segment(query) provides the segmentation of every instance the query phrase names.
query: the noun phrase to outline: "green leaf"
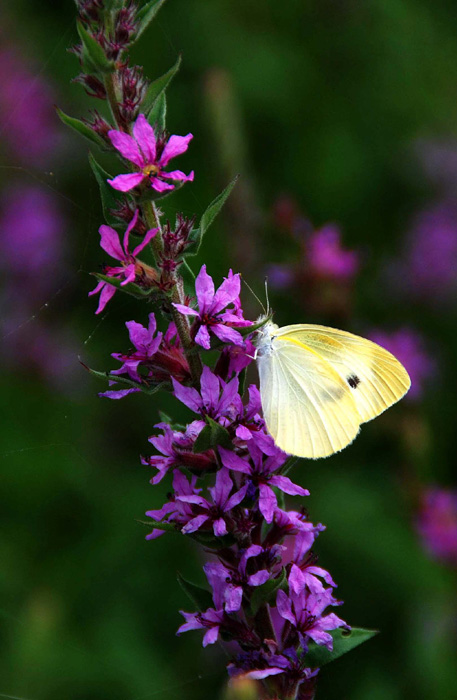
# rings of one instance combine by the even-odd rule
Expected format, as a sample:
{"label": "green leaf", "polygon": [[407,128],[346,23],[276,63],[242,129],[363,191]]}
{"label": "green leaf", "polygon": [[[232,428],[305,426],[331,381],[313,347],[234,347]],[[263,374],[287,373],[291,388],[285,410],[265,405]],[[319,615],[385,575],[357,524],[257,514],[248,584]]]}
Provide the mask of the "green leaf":
{"label": "green leaf", "polygon": [[119,290],[137,298],[141,298],[142,299],[146,297],[161,293],[160,290],[152,289],[146,290],[132,283],[126,285],[122,285],[122,280],[99,273],[91,273],[94,277],[107,283]]}
{"label": "green leaf", "polygon": [[178,572],[177,579],[180,585],[198,610],[202,612],[214,607],[214,603],[210,591],[187,580]]}
{"label": "green leaf", "polygon": [[189,238],[192,242],[186,249],[186,255],[196,255],[198,252],[204,236],[210,226],[222,208],[233,189],[237,181],[239,176],[237,175],[222,192],[213,200],[204,213],[200,221],[199,227],[191,231]]}
{"label": "green leaf", "polygon": [[333,651],[329,651],[326,647],[318,645],[310,641],[309,650],[304,659],[306,666],[313,668],[320,667],[333,661],[378,634],[378,630],[371,630],[359,628],[353,628],[350,631],[339,628],[330,632],[333,639]]}
{"label": "green leaf", "polygon": [[156,522],[152,520],[149,523],[148,521],[136,520],[141,524],[149,527],[150,528],[157,529],[165,531],[178,532],[178,531],[174,524],[166,521],[162,521]]}
{"label": "green leaf", "polygon": [[188,535],[190,537],[196,541],[203,546],[213,549],[224,549],[231,546],[236,542],[233,536],[229,534],[222,537],[216,537],[212,532],[204,531],[197,531]]}
{"label": "green leaf", "polygon": [[181,62],[181,55],[179,55],[177,60],[173,67],[166,73],[151,83],[141,104],[140,110],[147,116],[157,101],[167,88],[169,84],[179,69]]}
{"label": "green leaf", "polygon": [[218,446],[231,447],[231,442],[230,437],[228,432],[225,428],[208,416],[206,416],[205,419],[207,424],[199,434],[194,444],[193,450],[196,454]]}
{"label": "green leaf", "polygon": [[142,7],[141,7],[137,13],[137,19],[139,23],[139,28],[137,32],[136,36],[132,42],[137,41],[155,17],[158,12],[165,2],[167,0],[150,0]]}
{"label": "green leaf", "polygon": [[[113,374],[107,371],[98,371],[83,365],[90,373],[98,378],[108,381],[113,381],[117,383],[140,389],[145,394],[152,395],[167,385],[167,382],[161,382],[151,387],[144,386],[128,378]],[[117,390],[116,387],[112,387],[112,390]]]}
{"label": "green leaf", "polygon": [[76,118],[70,116],[66,114],[58,108],[56,110],[58,116],[62,122],[96,145],[101,148],[106,148],[106,145],[102,138],[89,126],[84,122]]}
{"label": "green leaf", "polygon": [[157,130],[162,131],[165,129],[166,121],[166,115],[167,109],[165,92],[163,90],[155,102],[152,108],[147,116],[149,123]]}
{"label": "green leaf", "polygon": [[116,190],[108,184],[107,180],[113,178],[110,174],[104,170],[102,166],[96,161],[92,153],[89,153],[89,163],[99,186],[102,203],[102,207],[105,218],[108,223],[119,225],[119,220],[111,214],[111,210],[119,208],[122,202],[115,194]]}
{"label": "green leaf", "polygon": [[251,598],[250,605],[251,611],[253,615],[256,615],[261,606],[268,603],[274,602],[278,590],[287,587],[287,578],[284,566],[280,574],[277,578],[268,580],[262,585],[255,588]]}
{"label": "green leaf", "polygon": [[85,28],[79,21],[77,27],[78,33],[81,40],[83,49],[82,53],[83,71],[90,73],[111,73],[114,69],[114,63],[108,59],[102,47],[90,33]]}
{"label": "green leaf", "polygon": [[188,264],[186,260],[183,260],[181,265],[179,271],[184,282],[185,291],[191,296],[195,294],[195,275],[192,269]]}

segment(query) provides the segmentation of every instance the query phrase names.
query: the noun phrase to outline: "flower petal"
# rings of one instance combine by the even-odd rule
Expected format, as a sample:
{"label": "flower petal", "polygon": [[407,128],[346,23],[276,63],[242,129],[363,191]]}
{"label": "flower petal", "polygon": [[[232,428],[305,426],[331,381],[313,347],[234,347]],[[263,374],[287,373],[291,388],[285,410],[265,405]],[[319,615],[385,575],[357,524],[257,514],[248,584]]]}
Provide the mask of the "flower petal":
{"label": "flower petal", "polygon": [[240,472],[248,474],[252,473],[251,472],[251,468],[248,462],[232,451],[219,446],[219,451],[223,465],[228,468]]}
{"label": "flower petal", "polygon": [[240,333],[233,328],[226,326],[222,324],[218,324],[211,326],[212,331],[218,338],[224,342],[234,343],[234,345],[243,346],[243,338]]}
{"label": "flower petal", "polygon": [[203,514],[194,518],[187,523],[182,529],[182,534],[186,534],[194,532],[200,528],[210,517],[207,515]]}
{"label": "flower petal", "polygon": [[108,135],[112,144],[121,154],[126,159],[136,164],[139,168],[143,168],[146,164],[142,156],[137,143],[133,137],[123,132],[115,130],[109,130]]}
{"label": "flower petal", "polygon": [[98,314],[102,312],[106,305],[109,301],[114,295],[116,291],[115,287],[105,282],[100,294],[99,303],[98,307],[95,313]]}
{"label": "flower petal", "polygon": [[169,161],[185,152],[188,148],[189,143],[194,136],[190,133],[185,136],[172,135],[169,139],[164,149],[160,158],[159,163],[162,167],[166,167]]}
{"label": "flower petal", "polygon": [[198,312],[194,309],[188,306],[177,303],[173,303],[173,305],[181,314],[194,316],[198,316]]}
{"label": "flower petal", "polygon": [[179,170],[169,171],[170,172],[161,171],[160,175],[164,178],[170,179],[176,181],[183,181],[185,182],[194,180],[194,171],[191,171],[188,176],[182,171]]}
{"label": "flower petal", "polygon": [[164,182],[158,178],[156,177],[152,177],[151,179],[150,177],[151,186],[152,188],[161,193],[167,191],[175,189],[174,185]]}
{"label": "flower petal", "polygon": [[204,366],[201,378],[201,396],[204,408],[208,411],[211,409],[216,409],[219,401],[220,387],[220,383],[218,378],[211,370],[208,366]]}
{"label": "flower petal", "polygon": [[267,523],[271,523],[273,519],[274,513],[277,506],[277,500],[275,495],[271,488],[266,484],[259,484],[259,509],[263,515]]}
{"label": "flower petal", "polygon": [[125,192],[129,191],[141,183],[145,176],[141,173],[132,173],[130,174],[123,174],[119,175],[112,179],[108,179],[107,182],[115,189],[119,191]]}
{"label": "flower petal", "polygon": [[214,283],[211,277],[206,270],[206,265],[203,265],[195,281],[195,287],[197,299],[198,302],[200,315],[206,313],[212,305],[215,291]]}
{"label": "flower petal", "polygon": [[151,229],[147,231],[144,237],[142,242],[133,249],[132,255],[136,257],[143,249],[156,235],[159,229],[155,228],[156,229]]}
{"label": "flower petal", "polygon": [[289,495],[309,496],[310,492],[306,489],[300,486],[295,484],[287,477],[278,475],[275,475],[270,478],[270,483]]}
{"label": "flower petal", "polygon": [[217,640],[219,635],[219,626],[213,626],[215,627],[209,629],[206,633],[203,638],[203,642],[202,643],[204,648],[210,644],[214,644]]}
{"label": "flower petal", "polygon": [[155,163],[156,159],[156,138],[154,130],[147,120],[144,114],[140,114],[135,121],[133,128],[133,134],[144,156],[144,160],[149,164]]}
{"label": "flower petal", "polygon": [[120,243],[119,237],[116,231],[111,227],[107,225],[100,225],[99,232],[101,237],[100,246],[113,258],[120,261],[124,261],[126,259],[126,255]]}
{"label": "flower petal", "polygon": [[213,529],[214,533],[217,537],[220,537],[226,535],[228,531],[227,528],[226,524],[223,518],[221,517],[214,521],[213,525]]}
{"label": "flower petal", "polygon": [[202,403],[200,395],[196,389],[190,387],[186,387],[182,385],[176,380],[172,377],[173,390],[175,395],[177,399],[183,403],[189,408],[196,413],[200,413],[202,407]]}
{"label": "flower petal", "polygon": [[204,348],[208,350],[210,349],[210,337],[208,329],[205,325],[201,325],[195,337],[195,342]]}
{"label": "flower petal", "polygon": [[295,626],[296,622],[292,610],[292,604],[286,593],[281,589],[277,593],[276,605],[279,615],[290,622]]}

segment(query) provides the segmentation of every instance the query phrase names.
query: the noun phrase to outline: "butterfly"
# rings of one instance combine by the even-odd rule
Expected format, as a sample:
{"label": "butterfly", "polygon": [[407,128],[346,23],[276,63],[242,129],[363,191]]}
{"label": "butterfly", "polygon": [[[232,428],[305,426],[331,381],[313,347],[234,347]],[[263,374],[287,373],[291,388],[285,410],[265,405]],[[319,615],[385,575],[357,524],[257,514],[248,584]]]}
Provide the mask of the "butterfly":
{"label": "butterfly", "polygon": [[267,428],[277,445],[286,452],[299,457],[314,458],[325,457],[339,451],[351,443],[358,433],[361,424],[371,420],[402,398],[410,388],[410,378],[405,368],[391,353],[373,342],[345,331],[318,325],[300,324],[279,327],[269,319],[258,331],[256,358],[259,372],[262,409]]}

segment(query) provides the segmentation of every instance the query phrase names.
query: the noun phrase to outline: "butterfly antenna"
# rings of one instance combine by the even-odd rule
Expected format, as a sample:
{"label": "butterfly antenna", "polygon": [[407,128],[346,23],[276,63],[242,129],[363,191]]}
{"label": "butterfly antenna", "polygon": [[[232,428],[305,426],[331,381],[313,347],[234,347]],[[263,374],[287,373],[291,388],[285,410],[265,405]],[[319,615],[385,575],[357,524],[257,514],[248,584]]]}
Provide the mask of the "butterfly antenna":
{"label": "butterfly antenna", "polygon": [[246,287],[247,287],[254,297],[259,303],[264,313],[265,314],[269,313],[266,310],[264,305],[258,296],[246,281],[243,277],[241,278]]}
{"label": "butterfly antenna", "polygon": [[267,306],[266,313],[267,316],[271,315],[270,314],[270,307],[268,291],[268,278],[266,275],[264,280],[265,288],[265,294]]}

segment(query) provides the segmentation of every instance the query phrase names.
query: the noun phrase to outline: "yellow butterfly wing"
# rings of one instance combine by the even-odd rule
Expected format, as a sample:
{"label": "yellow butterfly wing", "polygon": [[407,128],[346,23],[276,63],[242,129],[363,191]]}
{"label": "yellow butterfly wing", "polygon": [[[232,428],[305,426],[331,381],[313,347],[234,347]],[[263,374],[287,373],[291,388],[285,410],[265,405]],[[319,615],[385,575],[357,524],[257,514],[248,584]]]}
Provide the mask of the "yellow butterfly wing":
{"label": "yellow butterfly wing", "polygon": [[280,328],[275,334],[278,340],[282,338],[289,338],[306,345],[331,365],[333,369],[350,388],[362,423],[374,418],[403,397],[410,387],[410,378],[402,364],[388,351],[371,341],[344,331],[317,325],[297,324]]}
{"label": "yellow butterfly wing", "polygon": [[342,449],[354,439],[358,432],[361,419],[349,386],[324,358],[295,338],[284,335],[277,337],[271,337],[271,351],[260,355],[257,360],[259,369],[261,400],[266,425],[276,444],[286,452],[302,457],[313,458],[325,457]]}

